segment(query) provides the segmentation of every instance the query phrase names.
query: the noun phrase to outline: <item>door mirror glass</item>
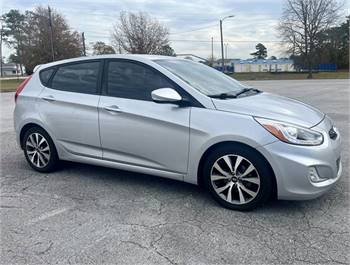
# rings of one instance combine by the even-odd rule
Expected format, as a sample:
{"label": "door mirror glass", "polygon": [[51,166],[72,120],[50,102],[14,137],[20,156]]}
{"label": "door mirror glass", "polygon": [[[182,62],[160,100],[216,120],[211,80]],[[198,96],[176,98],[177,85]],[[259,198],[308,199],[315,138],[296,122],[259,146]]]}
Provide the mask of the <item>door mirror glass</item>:
{"label": "door mirror glass", "polygon": [[161,89],[157,89],[151,92],[152,100],[158,103],[177,103],[182,101],[182,98],[178,92],[171,88],[159,88]]}

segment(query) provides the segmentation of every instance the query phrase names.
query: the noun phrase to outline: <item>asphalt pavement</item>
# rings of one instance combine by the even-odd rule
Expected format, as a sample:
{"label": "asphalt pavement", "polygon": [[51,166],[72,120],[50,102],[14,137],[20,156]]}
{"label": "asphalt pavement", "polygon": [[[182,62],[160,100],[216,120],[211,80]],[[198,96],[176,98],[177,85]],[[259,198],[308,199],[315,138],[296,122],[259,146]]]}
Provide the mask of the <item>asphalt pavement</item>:
{"label": "asphalt pavement", "polygon": [[322,197],[311,201],[274,201],[252,212],[237,212],[222,208],[203,190],[193,185],[156,177],[117,170],[74,163],[64,163],[64,167],[55,173],[41,174],[34,171],[28,166],[22,152],[16,144],[12,118],[14,104],[13,93],[1,93],[1,130],[0,147],[1,165],[0,192],[1,264],[189,264],[349,264],[350,243],[349,198],[349,80],[314,80],[294,81],[256,81],[247,83],[263,90],[295,98],[310,104],[325,112],[334,120],[342,135],[343,149],[343,175],[335,187]]}

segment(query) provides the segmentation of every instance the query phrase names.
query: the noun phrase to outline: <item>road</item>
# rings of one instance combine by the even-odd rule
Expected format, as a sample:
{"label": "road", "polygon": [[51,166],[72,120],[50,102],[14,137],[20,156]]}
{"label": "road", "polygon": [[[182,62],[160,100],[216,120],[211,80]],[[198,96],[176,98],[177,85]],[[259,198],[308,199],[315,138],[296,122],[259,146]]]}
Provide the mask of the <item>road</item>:
{"label": "road", "polygon": [[299,99],[324,111],[335,121],[343,136],[343,174],[341,179],[329,193],[318,199],[304,202],[274,201],[253,212],[235,212],[220,207],[201,189],[192,185],[151,176],[80,164],[65,163],[63,169],[51,174],[40,174],[30,169],[15,142],[12,121],[12,113],[14,105],[13,93],[1,93],[1,209],[1,264],[199,264],[348,264],[350,251],[349,197],[349,80],[314,80],[294,81],[262,81],[246,82],[263,90]]}

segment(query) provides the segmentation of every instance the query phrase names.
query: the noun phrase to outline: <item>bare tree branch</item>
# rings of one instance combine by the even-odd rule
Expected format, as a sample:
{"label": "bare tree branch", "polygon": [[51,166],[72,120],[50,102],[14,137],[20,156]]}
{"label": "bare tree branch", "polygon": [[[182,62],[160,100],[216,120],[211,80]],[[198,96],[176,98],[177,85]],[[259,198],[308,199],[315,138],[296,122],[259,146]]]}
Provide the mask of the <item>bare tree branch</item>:
{"label": "bare tree branch", "polygon": [[312,67],[314,62],[315,52],[317,48],[318,42],[317,36],[323,31],[327,30],[338,20],[343,3],[336,0],[286,0],[285,5],[278,29],[281,36],[288,44],[287,47],[288,52],[293,51],[293,55],[302,56],[304,61],[304,66],[308,67],[311,78]]}
{"label": "bare tree branch", "polygon": [[155,19],[151,18],[148,14],[142,12],[136,13],[131,13],[121,12],[120,14],[118,23],[114,25],[114,29],[112,35],[112,41],[115,47],[119,48],[120,47],[125,51],[129,53],[150,54],[159,54],[163,51],[165,46],[169,46],[169,42],[168,37],[169,33],[167,28],[161,24]]}

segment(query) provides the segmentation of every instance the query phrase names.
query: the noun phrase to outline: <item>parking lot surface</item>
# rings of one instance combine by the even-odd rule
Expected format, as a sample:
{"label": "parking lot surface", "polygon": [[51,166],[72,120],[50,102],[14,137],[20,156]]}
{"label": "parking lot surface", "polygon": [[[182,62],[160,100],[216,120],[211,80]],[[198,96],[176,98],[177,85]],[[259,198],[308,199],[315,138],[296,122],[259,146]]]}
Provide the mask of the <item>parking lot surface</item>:
{"label": "parking lot surface", "polygon": [[201,189],[192,185],[151,176],[75,163],[64,163],[62,170],[49,174],[41,174],[34,171],[28,166],[21,151],[16,145],[12,117],[14,105],[13,93],[1,93],[1,186],[0,190],[1,238],[1,264],[168,264],[348,264],[350,247],[349,200],[349,80],[314,80],[294,81],[256,81],[248,83],[258,88],[304,101],[327,113],[335,122],[342,134],[343,150],[343,176],[330,192],[316,200],[300,202],[274,201],[252,212],[236,212],[222,208]]}

